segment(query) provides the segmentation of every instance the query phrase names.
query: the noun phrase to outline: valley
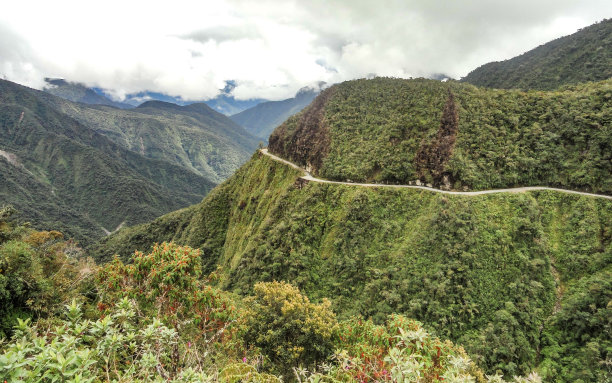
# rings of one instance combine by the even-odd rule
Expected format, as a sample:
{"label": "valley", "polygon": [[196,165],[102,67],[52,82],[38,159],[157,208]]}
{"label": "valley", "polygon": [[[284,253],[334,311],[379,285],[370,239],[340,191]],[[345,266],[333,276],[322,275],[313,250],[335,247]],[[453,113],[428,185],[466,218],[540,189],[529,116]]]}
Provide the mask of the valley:
{"label": "valley", "polygon": [[[473,4],[392,4],[374,9],[369,4],[225,4],[197,9],[185,3],[194,20],[165,6],[151,28],[134,33],[114,14],[121,39],[108,48],[113,32],[90,44],[98,60],[40,64],[24,42],[17,51],[1,44],[0,70],[32,80],[48,65],[41,90],[0,79],[0,381],[8,382],[367,383],[381,382],[526,383],[609,383],[612,366],[612,20],[602,20],[504,61],[480,63],[544,32],[558,36],[557,29],[578,22],[582,14],[565,4],[548,5],[538,16],[535,4],[525,5],[533,17],[518,17],[518,4],[495,4],[511,23],[478,1]],[[0,30],[13,31],[0,16]],[[84,82],[62,80],[65,72]],[[468,75],[455,81],[460,67]],[[34,62],[13,64],[24,57]],[[130,16],[130,24],[144,21]]]}

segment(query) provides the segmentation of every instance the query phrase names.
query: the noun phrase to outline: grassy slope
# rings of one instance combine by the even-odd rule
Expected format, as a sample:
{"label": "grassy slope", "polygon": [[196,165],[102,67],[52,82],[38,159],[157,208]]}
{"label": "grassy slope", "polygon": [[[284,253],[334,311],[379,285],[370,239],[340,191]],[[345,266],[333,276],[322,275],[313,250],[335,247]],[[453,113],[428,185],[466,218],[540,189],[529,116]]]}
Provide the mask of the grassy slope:
{"label": "grassy slope", "polygon": [[153,159],[164,160],[186,168],[216,183],[220,182],[228,177],[247,159],[258,144],[258,140],[228,118],[213,110],[204,104],[194,104],[183,106],[157,101],[147,102],[135,109],[123,110],[110,107],[76,104],[55,98],[52,101],[57,108],[85,125],[106,136],[119,145]]}
{"label": "grassy slope", "polygon": [[[406,183],[419,177],[415,157],[421,148],[436,139],[448,91],[453,92],[458,115],[458,131],[453,151],[444,168],[453,188],[487,189],[517,186],[546,185],[608,193],[612,193],[612,107],[612,80],[584,84],[554,92],[530,92],[490,90],[454,82],[446,83],[429,80],[409,80],[379,78],[372,80],[359,80],[342,83],[323,92],[309,107],[280,126],[270,137],[270,150],[303,165],[311,164],[318,175],[329,179],[398,183]],[[431,182],[426,175],[424,181]]]}
{"label": "grassy slope", "polygon": [[[68,206],[86,220],[68,220],[62,223],[70,226],[82,223],[68,231],[75,234],[88,234],[102,226],[111,230],[124,221],[133,224],[149,220],[166,212],[198,202],[214,186],[211,182],[178,166],[161,161],[148,159],[122,148],[63,114],[56,111],[38,96],[42,93],[2,80],[0,102],[0,148],[16,155],[30,177],[18,177],[13,174],[16,170],[8,167],[2,171],[14,184],[10,189],[24,191],[12,193],[4,184],[5,195],[1,203],[14,205],[24,211],[25,218],[45,222],[57,216],[56,212],[50,215],[46,213]],[[41,183],[56,194],[46,199],[30,199],[42,192]],[[55,207],[46,206],[51,200],[62,202]],[[76,237],[85,242],[93,238]],[[26,212],[34,212],[38,214],[31,215]],[[98,236],[104,235],[100,229]],[[90,226],[95,221],[95,227]]]}
{"label": "grassy slope", "polygon": [[[199,205],[166,215],[151,223],[123,230],[101,242],[96,251],[97,259],[108,259],[114,251],[126,255],[136,248],[144,250],[154,241],[172,240],[203,249],[203,260],[208,271],[223,266],[222,286],[245,295],[256,281],[286,280],[296,284],[312,298],[332,297],[336,309],[341,315],[360,314],[381,320],[390,312],[404,313],[429,324],[440,334],[465,344],[469,352],[491,372],[499,368],[510,374],[523,372],[544,361],[551,366],[548,373],[553,377],[562,357],[548,350],[575,330],[573,323],[557,329],[552,315],[557,298],[564,304],[568,296],[582,293],[590,287],[577,287],[590,275],[609,266],[612,258],[611,230],[612,204],[608,201],[543,192],[472,197],[446,196],[422,191],[374,189],[312,183],[300,188],[294,184],[298,175],[296,171],[258,155],[215,190]],[[585,337],[565,354],[572,356],[584,352]],[[577,288],[572,294],[559,294]],[[556,282],[553,267],[560,277]]]}
{"label": "grassy slope", "polygon": [[571,35],[559,38],[516,57],[505,61],[488,63],[470,72],[462,81],[485,87],[552,90],[564,85],[592,81],[598,81],[612,78],[612,18],[585,28]]}

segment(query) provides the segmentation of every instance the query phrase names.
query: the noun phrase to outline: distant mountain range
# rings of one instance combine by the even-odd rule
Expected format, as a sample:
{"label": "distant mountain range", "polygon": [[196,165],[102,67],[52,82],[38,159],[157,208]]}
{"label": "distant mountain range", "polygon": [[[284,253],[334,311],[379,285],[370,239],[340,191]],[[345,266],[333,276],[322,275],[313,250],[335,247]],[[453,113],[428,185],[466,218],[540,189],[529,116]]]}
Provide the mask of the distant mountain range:
{"label": "distant mountain range", "polygon": [[308,87],[301,89],[294,98],[278,101],[273,101],[263,102],[251,108],[230,116],[232,120],[246,128],[247,131],[267,142],[270,133],[279,125],[291,116],[299,112],[304,108],[311,103],[314,98],[319,94],[319,89]]}
{"label": "distant mountain range", "polygon": [[[280,101],[267,101],[263,99],[236,100],[231,94],[234,84],[230,81],[222,93],[213,99],[198,103],[207,105],[214,110],[222,114],[229,116],[231,120],[245,128],[249,133],[266,143],[271,132],[286,119],[300,111],[310,103],[319,92],[319,88],[306,87],[299,90],[295,97]],[[67,100],[84,104],[110,106],[121,109],[132,109],[150,102],[158,101],[163,103],[184,106],[196,103],[185,101],[179,97],[174,97],[159,93],[146,91],[128,95],[123,102],[116,102],[107,97],[103,89],[97,88],[89,88],[83,84],[67,81],[63,79],[54,79],[46,78],[48,85],[44,91]],[[105,119],[109,126],[119,126],[109,120]],[[68,114],[75,109],[71,107],[65,110]],[[224,178],[230,175],[225,173]],[[128,145],[131,150],[135,148]]]}
{"label": "distant mountain range", "polygon": [[[162,101],[179,105],[187,105],[198,102],[190,101],[186,101],[179,97],[175,97],[157,92],[144,91],[130,94],[121,102],[117,102],[110,99],[107,93],[104,89],[97,87],[88,87],[81,83],[68,81],[64,79],[54,78],[45,78],[47,84],[44,88],[45,91],[54,95],[74,102],[78,102],[87,104],[112,106],[123,109],[128,109],[136,107],[147,101]],[[216,111],[228,116],[250,108],[266,100],[262,99],[236,100],[231,93],[235,85],[233,82],[228,82],[228,85],[223,89],[221,94],[211,100],[201,101]]]}
{"label": "distant mountain range", "polygon": [[58,98],[49,100],[57,109],[112,140],[123,147],[149,158],[163,160],[183,167],[216,183],[223,181],[248,159],[257,146],[258,140],[233,121],[202,103],[196,103],[183,106],[161,101],[148,101],[133,109],[124,110],[106,106],[96,105],[75,104]]}
{"label": "distant mountain range", "polygon": [[563,85],[592,81],[598,81],[612,78],[612,19],[608,19],[582,29],[574,34],[556,39],[509,60],[488,63],[474,70],[461,80],[475,85],[496,88],[506,88],[551,90]]}

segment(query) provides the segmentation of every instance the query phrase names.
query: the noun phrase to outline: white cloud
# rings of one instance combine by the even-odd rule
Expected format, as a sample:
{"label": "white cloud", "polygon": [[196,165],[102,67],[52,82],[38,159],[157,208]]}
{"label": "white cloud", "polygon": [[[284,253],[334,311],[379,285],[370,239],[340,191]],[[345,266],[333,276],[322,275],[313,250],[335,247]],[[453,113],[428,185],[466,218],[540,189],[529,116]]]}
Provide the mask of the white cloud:
{"label": "white cloud", "polygon": [[391,0],[376,2],[367,0],[337,1],[323,0],[303,1],[233,0],[160,2],[156,1],[33,1],[21,0],[4,3],[0,15],[0,74],[11,80],[40,88],[44,77],[60,77],[108,89],[118,99],[129,93],[149,90],[193,100],[213,98],[229,79],[236,81],[235,96],[239,98],[255,98],[281,99],[292,96],[299,88],[322,81],[330,83],[366,76],[370,73],[401,77],[420,76],[439,71],[459,78],[480,64],[514,56],[545,42],[612,15],[612,2],[599,0],[516,0],[511,2],[504,0]]}

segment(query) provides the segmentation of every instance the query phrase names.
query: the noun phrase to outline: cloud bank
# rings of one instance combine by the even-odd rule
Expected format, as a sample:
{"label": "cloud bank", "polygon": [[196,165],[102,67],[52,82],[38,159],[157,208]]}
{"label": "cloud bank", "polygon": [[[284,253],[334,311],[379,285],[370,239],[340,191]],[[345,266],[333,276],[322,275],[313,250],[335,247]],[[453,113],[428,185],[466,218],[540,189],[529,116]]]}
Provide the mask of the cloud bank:
{"label": "cloud bank", "polygon": [[115,99],[120,100],[127,94],[143,91],[159,92],[189,100],[203,100],[215,97],[228,81],[235,81],[234,96],[239,99],[260,98],[275,100],[292,97],[298,89],[323,81],[333,83],[375,74],[384,76],[415,77],[442,72],[458,79],[485,62],[507,59],[553,39],[568,34],[612,15],[612,3],[608,0],[462,0],[421,0],[343,1],[233,0],[160,2],[154,1],[34,1],[22,0],[3,4],[0,16],[0,75],[7,79],[37,88],[44,86],[44,77],[60,77],[109,90]]}

